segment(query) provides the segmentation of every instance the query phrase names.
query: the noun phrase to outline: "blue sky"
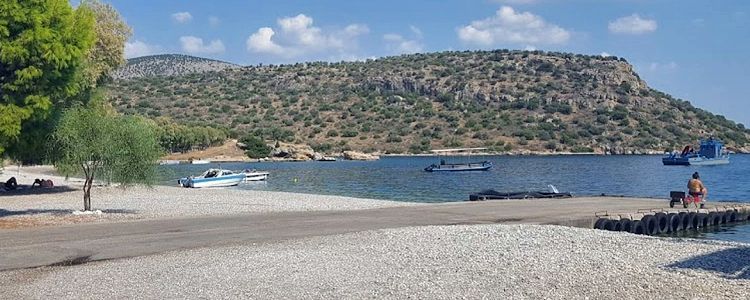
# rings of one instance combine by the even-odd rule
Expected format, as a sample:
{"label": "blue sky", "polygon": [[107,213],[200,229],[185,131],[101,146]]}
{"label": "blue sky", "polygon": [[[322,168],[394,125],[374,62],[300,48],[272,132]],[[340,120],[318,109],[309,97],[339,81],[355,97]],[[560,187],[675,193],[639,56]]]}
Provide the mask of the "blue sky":
{"label": "blue sky", "polygon": [[116,0],[111,2],[135,30],[126,48],[129,57],[161,53],[181,53],[218,59],[244,65],[289,63],[316,60],[336,61],[372,58],[406,53],[474,49],[533,49],[625,57],[651,86],[736,121],[750,125],[750,102],[747,98],[750,84],[750,1],[732,0],[713,1],[671,0],[451,0],[442,1],[412,0],[346,1],[342,0],[250,1],[227,0],[219,1]]}

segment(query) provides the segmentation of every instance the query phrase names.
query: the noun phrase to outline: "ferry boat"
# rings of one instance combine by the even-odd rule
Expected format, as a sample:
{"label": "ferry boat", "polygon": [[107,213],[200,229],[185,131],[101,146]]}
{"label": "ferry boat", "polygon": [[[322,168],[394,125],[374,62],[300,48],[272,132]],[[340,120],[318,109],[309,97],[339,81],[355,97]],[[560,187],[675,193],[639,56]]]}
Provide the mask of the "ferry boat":
{"label": "ferry boat", "polygon": [[674,152],[665,157],[661,158],[664,165],[721,165],[729,163],[729,155],[724,149],[724,145],[721,141],[711,138],[700,141],[700,148],[698,152],[694,151],[690,145],[686,146],[681,153]]}

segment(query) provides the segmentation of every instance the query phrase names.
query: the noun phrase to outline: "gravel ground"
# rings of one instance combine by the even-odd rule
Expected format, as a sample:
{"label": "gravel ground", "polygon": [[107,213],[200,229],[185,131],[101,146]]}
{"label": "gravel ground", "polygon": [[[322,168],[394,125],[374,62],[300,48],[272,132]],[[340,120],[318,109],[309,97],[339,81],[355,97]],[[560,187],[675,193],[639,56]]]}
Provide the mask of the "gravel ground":
{"label": "gravel ground", "polygon": [[21,298],[83,299],[264,298],[274,299],[289,298],[402,298],[435,299],[476,298],[511,299],[641,299],[746,299],[750,294],[750,245],[734,243],[646,237],[629,234],[554,226],[528,225],[475,225],[471,226],[436,226],[381,230],[342,235],[311,238],[277,243],[188,250],[159,255],[65,267],[49,267],[0,273],[0,285],[6,285],[5,296]]}
{"label": "gravel ground", "polygon": [[153,188],[135,187],[124,189],[113,187],[93,187],[92,192],[92,209],[104,211],[102,215],[84,216],[72,216],[72,212],[83,208],[81,185],[78,179],[70,179],[49,175],[53,170],[48,167],[25,167],[19,172],[12,168],[0,177],[1,182],[14,175],[21,184],[30,184],[36,178],[52,178],[59,187],[71,190],[66,192],[57,192],[45,189],[29,189],[16,193],[0,192],[0,228],[8,228],[88,222],[115,221],[149,218],[160,218],[251,213],[261,213],[294,211],[346,210],[401,206],[420,205],[413,203],[334,196],[264,191],[256,191],[227,188],[192,189],[176,187],[158,186]]}

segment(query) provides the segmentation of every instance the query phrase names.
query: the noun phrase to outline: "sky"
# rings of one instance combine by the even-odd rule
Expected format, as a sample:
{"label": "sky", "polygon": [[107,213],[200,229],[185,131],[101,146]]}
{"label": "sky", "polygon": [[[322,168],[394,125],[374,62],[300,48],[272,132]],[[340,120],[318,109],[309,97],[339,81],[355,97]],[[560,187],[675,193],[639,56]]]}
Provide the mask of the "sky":
{"label": "sky", "polygon": [[386,0],[370,1],[338,0],[213,1],[182,0],[111,0],[112,4],[135,32],[126,46],[126,55],[130,57],[166,53],[180,53],[222,60],[242,65],[277,64],[311,61],[359,60],[410,53],[436,52],[450,50],[529,49],[624,57],[633,65],[638,73],[650,86],[746,125],[750,125],[750,61],[750,1],[738,0],[706,1],[688,0]]}

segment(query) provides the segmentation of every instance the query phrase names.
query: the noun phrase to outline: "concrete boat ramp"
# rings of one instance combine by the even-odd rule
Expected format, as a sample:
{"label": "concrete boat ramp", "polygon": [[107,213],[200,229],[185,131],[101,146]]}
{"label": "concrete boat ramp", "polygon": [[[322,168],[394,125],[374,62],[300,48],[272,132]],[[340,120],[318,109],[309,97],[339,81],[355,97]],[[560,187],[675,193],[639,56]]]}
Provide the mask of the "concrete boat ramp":
{"label": "concrete boat ramp", "polygon": [[[591,228],[601,219],[620,223],[626,219],[632,222],[647,216],[670,211],[668,200],[611,197],[583,197],[566,199],[537,199],[444,203],[362,210],[303,212],[159,219],[114,223],[95,223],[22,229],[0,230],[0,270],[5,270],[55,265],[72,265],[95,261],[148,255],[177,250],[225,245],[255,243],[271,243],[284,240],[387,228],[436,225],[481,224],[501,223],[506,224],[552,224]],[[736,220],[747,220],[750,208],[739,203],[709,202],[704,213],[734,210]],[[674,214],[681,210],[671,209]]]}

